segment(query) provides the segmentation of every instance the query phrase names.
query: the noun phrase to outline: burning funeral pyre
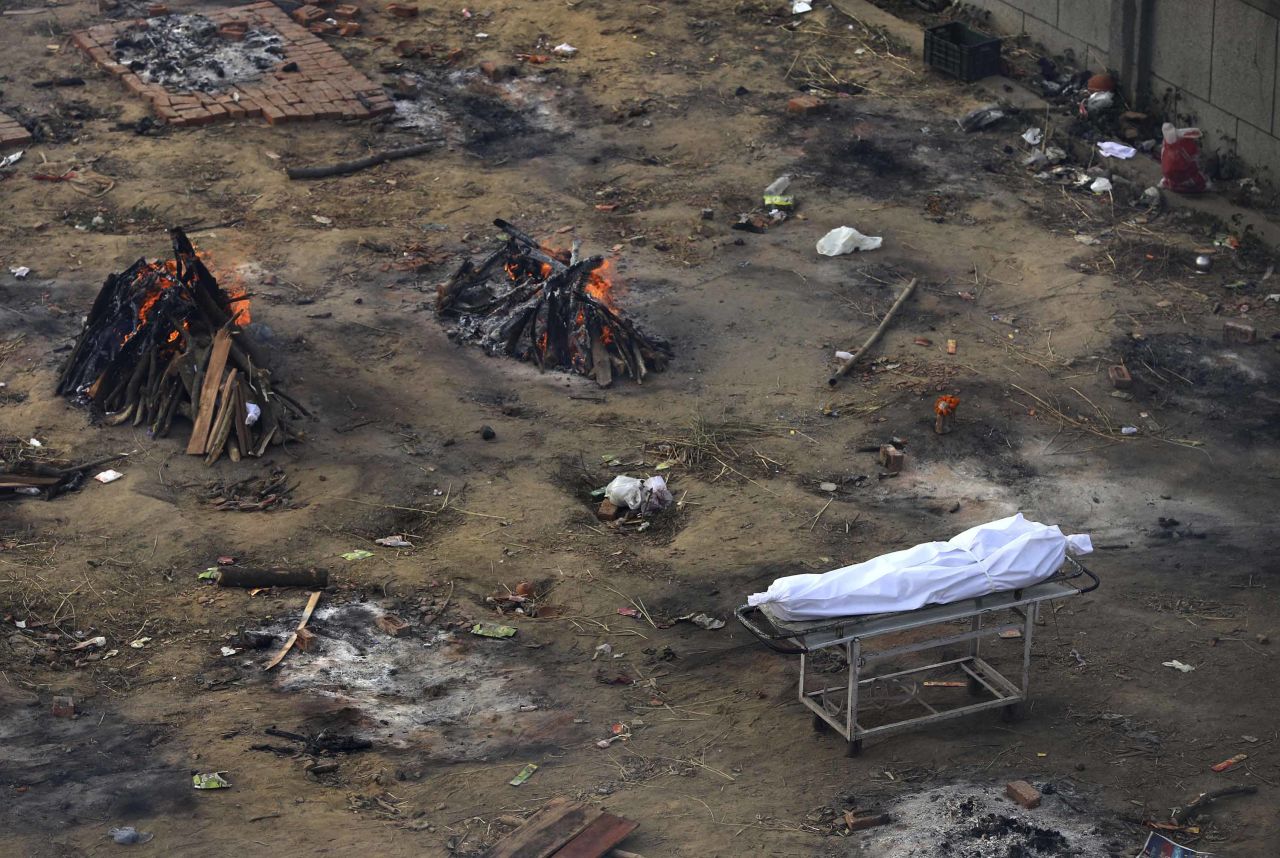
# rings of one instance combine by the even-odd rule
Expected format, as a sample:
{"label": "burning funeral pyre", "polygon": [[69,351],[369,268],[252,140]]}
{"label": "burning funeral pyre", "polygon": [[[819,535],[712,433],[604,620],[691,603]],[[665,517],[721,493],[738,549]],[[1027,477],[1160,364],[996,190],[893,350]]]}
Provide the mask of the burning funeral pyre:
{"label": "burning funeral pyre", "polygon": [[550,368],[576,372],[593,379],[604,388],[617,376],[627,374],[639,383],[649,371],[662,371],[672,354],[667,342],[645,335],[613,306],[605,258],[598,256],[579,259],[576,251],[552,251],[500,218],[494,223],[510,237],[504,246],[477,265],[468,259],[437,291],[437,314],[458,320],[450,336],[460,341],[477,343],[492,354],[505,354],[536,363],[542,369]]}
{"label": "burning funeral pyre", "polygon": [[305,409],[273,387],[258,346],[240,331],[249,321],[249,302],[247,294],[230,295],[219,286],[181,229],[170,230],[176,258],[163,262],[140,259],[124,272],[108,276],[93,305],[58,382],[57,393],[80,398],[113,425],[147,426],[152,437],[168,436],[175,418],[182,417],[192,425],[186,453],[203,456],[210,465],[225,452],[235,462],[243,455],[261,456],[269,445],[301,437],[289,427],[289,416],[305,416]]}

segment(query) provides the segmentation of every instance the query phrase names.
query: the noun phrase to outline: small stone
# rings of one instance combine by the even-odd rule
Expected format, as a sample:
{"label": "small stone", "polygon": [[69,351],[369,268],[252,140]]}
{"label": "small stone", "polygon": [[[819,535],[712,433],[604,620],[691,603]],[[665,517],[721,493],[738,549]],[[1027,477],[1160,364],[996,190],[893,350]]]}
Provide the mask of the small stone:
{"label": "small stone", "polygon": [[496,438],[496,432],[490,425],[485,425],[480,428],[480,433],[483,440],[488,441],[492,440]]}

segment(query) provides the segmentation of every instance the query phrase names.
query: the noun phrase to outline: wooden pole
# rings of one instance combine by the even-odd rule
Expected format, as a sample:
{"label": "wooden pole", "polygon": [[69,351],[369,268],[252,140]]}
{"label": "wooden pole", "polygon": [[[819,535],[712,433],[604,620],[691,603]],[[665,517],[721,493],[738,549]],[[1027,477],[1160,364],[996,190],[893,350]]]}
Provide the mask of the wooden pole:
{"label": "wooden pole", "polygon": [[917,284],[917,278],[913,278],[889,310],[878,327],[872,334],[854,354],[833,376],[828,379],[828,384],[834,387],[844,375],[850,372],[859,359],[875,344],[889,326],[895,315],[900,308],[912,294]]}

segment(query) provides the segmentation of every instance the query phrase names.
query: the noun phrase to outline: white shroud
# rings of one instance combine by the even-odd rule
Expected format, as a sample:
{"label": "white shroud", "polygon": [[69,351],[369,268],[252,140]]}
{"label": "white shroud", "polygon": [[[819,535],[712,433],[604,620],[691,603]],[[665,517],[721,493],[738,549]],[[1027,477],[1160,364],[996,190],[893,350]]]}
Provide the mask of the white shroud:
{"label": "white shroud", "polygon": [[770,604],[770,612],[782,621],[803,621],[857,615],[913,610],[928,604],[941,604],[1029,586],[1050,576],[1063,564],[1067,551],[1077,556],[1093,551],[1089,535],[1064,535],[1058,526],[1028,521],[1019,513],[1011,517],[973,527],[944,542],[930,542],[822,574],[802,574],[776,579],[766,592],[749,596],[749,606]]}

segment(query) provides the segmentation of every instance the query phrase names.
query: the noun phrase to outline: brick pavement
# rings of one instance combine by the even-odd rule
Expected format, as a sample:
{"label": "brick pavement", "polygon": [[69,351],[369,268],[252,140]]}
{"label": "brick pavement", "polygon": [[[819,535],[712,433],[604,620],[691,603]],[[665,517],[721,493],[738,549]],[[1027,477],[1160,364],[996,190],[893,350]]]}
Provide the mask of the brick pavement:
{"label": "brick pavement", "polygon": [[285,57],[258,81],[230,85],[222,92],[178,91],[147,82],[114,59],[114,42],[123,30],[146,23],[143,19],[100,25],[73,34],[73,42],[102,67],[116,75],[129,90],[148,101],[156,115],[174,126],[199,126],[225,120],[262,117],[272,124],[312,120],[366,118],[392,111],[392,102],[383,89],[353,67],[325,42],[294,21],[271,2],[260,2],[249,5],[199,12],[217,24],[223,38],[234,39],[247,28],[268,28],[282,36]]}

